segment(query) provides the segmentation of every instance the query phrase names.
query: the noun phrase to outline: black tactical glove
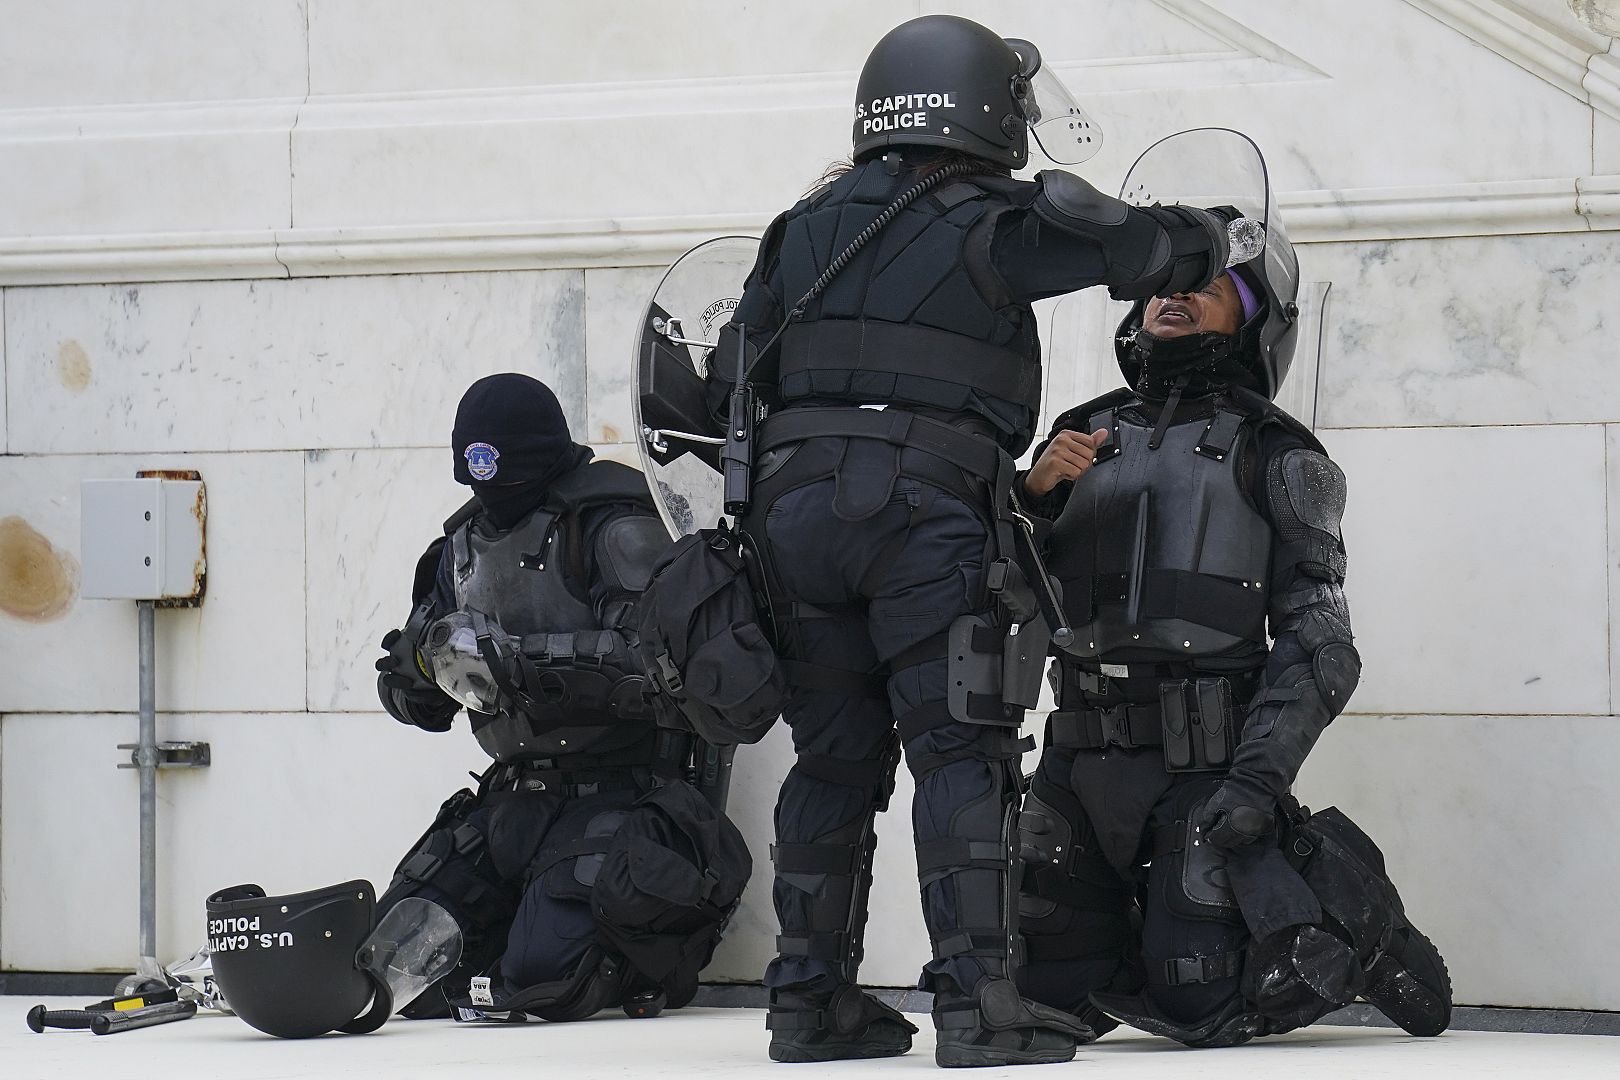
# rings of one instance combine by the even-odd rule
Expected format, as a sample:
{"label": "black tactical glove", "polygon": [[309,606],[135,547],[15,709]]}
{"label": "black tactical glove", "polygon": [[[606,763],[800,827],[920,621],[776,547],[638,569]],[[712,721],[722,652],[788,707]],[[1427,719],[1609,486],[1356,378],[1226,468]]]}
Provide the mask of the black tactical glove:
{"label": "black tactical glove", "polygon": [[1176,204],[1138,207],[1156,221],[1165,232],[1169,243],[1168,261],[1164,272],[1152,284],[1151,292],[1145,291],[1143,281],[1109,289],[1113,299],[1139,299],[1146,295],[1163,296],[1195,292],[1205,287],[1224,270],[1229,256],[1228,221],[1220,212]]}
{"label": "black tactical glove", "polygon": [[1229,777],[1204,805],[1197,823],[1207,842],[1224,849],[1231,849],[1269,839],[1275,835],[1277,798],[1264,790]]}
{"label": "black tactical glove", "polygon": [[425,600],[413,610],[404,628],[389,631],[381,641],[381,647],[389,654],[376,661],[375,667],[381,674],[379,681],[382,686],[403,691],[438,690],[432,672],[420,650],[422,635],[426,627],[431,608]]}

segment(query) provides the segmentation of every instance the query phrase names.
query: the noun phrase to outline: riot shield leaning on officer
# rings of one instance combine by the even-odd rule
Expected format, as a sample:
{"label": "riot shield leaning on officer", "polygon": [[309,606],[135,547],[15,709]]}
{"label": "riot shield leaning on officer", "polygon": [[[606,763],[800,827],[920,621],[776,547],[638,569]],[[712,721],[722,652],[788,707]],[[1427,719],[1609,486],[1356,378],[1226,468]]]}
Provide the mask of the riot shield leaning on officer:
{"label": "riot shield leaning on officer", "polygon": [[750,874],[749,856],[736,827],[689,782],[694,741],[687,732],[659,726],[657,705],[629,650],[636,605],[653,561],[670,543],[641,474],[572,442],[561,407],[548,387],[522,374],[500,374],[475,382],[459,404],[453,437],[455,479],[472,487],[473,498],[447,522],[418,564],[408,624],[385,638],[378,693],[391,716],[429,731],[445,731],[464,707],[474,736],[495,761],[474,789],[456,792],[403,861],[377,906],[381,914],[410,897],[427,897],[453,914],[465,937],[460,967],[414,1005],[407,1015],[501,1016],[524,1013],[551,1020],[579,1019],[615,1005],[639,1016],[687,1003]]}
{"label": "riot shield leaning on officer", "polygon": [[[1193,1046],[1224,1046],[1300,1027],[1361,996],[1413,1035],[1436,1035],[1450,1023],[1450,982],[1438,951],[1409,921],[1375,844],[1336,808],[1309,816],[1289,794],[1297,773],[1324,729],[1345,707],[1361,673],[1343,589],[1345,478],[1310,430],[1271,402],[1289,368],[1298,335],[1297,266],[1252,142],[1234,132],[1203,128],[1162,141],[1140,159],[1133,176],[1178,149],[1191,191],[1250,191],[1267,229],[1265,255],[1196,288],[1136,302],[1118,329],[1114,349],[1127,386],[1061,414],[1018,487],[1025,506],[1053,521],[1046,552],[1076,639],[1053,666],[1058,698],[1021,820],[1027,962],[1018,982],[1026,995],[1077,1017],[1100,1034],[1121,1021]],[[1207,174],[1247,160],[1249,177]]]}
{"label": "riot shield leaning on officer", "polygon": [[723,429],[742,368],[769,413],[751,439],[751,498],[737,525],[759,560],[775,643],[789,682],[785,712],[797,755],[777,802],[774,901],[782,932],[764,980],[770,990],[770,1056],[782,1062],[889,1056],[909,1051],[913,1025],[857,987],[878,812],[886,806],[902,754],[917,781],[912,808],[924,913],[934,949],[920,982],[934,993],[938,1064],[964,1066],[1067,1061],[1090,1030],[1073,1016],[1021,997],[1013,982],[1018,952],[1015,816],[1021,789],[1019,724],[1039,685],[1042,649],[1024,649],[1025,664],[1009,663],[1008,634],[1039,622],[1027,559],[1017,557],[1022,525],[1009,502],[1013,457],[1031,444],[1042,386],[1034,300],[1100,284],[1127,298],[1202,289],[1228,258],[1225,215],[1185,206],[1130,207],[1063,171],[1012,179],[1029,160],[1031,129],[1054,160],[1076,164],[1094,151],[1101,134],[1041,62],[1037,48],[951,15],[908,21],[878,42],[859,77],[852,160],[769,226],[738,305],[709,362],[708,404]]}

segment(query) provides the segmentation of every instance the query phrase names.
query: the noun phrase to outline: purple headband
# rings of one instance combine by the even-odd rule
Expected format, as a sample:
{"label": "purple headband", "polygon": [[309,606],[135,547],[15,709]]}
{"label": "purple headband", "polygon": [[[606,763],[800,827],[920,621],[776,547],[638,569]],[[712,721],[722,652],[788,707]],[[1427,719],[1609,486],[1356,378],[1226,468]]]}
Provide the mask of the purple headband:
{"label": "purple headband", "polygon": [[1223,272],[1232,280],[1239,296],[1244,316],[1243,322],[1247,323],[1260,310],[1261,304],[1254,291],[1234,269],[1229,268]]}

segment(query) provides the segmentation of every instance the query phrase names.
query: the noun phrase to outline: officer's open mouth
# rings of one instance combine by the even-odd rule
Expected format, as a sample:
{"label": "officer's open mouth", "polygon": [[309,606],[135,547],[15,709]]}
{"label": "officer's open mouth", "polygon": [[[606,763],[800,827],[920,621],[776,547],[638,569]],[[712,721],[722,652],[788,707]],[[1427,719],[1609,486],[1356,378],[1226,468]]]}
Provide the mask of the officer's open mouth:
{"label": "officer's open mouth", "polygon": [[1179,307],[1172,307],[1168,304],[1160,308],[1156,315],[1156,320],[1162,322],[1178,321],[1190,324],[1193,320],[1190,314],[1186,309]]}

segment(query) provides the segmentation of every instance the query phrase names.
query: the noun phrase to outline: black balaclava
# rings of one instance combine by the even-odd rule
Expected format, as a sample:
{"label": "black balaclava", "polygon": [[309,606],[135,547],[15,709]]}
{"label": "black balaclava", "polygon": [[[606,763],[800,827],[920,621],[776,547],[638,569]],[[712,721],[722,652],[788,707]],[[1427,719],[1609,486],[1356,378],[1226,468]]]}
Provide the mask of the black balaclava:
{"label": "black balaclava", "polygon": [[537,379],[518,373],[499,373],[476,381],[464,394],[458,406],[452,437],[456,481],[471,486],[487,519],[498,529],[510,529],[543,502],[550,485],[560,476],[589,462],[592,450],[573,442],[564,412],[552,391]]}

